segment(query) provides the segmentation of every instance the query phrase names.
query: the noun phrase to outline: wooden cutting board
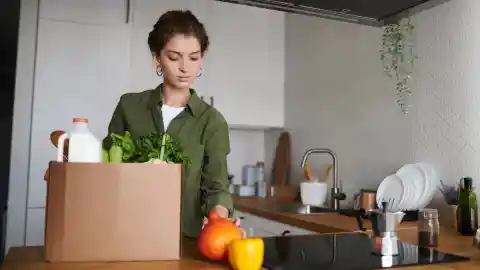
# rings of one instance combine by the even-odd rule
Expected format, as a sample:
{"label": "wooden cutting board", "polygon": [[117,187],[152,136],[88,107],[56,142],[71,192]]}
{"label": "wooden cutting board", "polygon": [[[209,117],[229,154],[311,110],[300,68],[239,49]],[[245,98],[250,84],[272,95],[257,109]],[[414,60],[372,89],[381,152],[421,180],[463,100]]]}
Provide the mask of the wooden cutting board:
{"label": "wooden cutting board", "polygon": [[290,133],[285,131],[281,133],[278,139],[277,145],[273,162],[270,183],[273,185],[287,185],[289,182],[291,166],[291,140]]}

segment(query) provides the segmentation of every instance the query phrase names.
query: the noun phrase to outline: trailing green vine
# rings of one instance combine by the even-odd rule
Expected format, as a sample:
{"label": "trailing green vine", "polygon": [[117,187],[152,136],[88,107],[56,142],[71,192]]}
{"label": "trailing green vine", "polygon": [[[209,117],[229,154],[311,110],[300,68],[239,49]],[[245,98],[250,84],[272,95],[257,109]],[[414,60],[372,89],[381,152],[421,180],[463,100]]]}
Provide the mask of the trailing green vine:
{"label": "trailing green vine", "polygon": [[413,32],[414,28],[410,18],[404,18],[396,24],[389,24],[384,27],[384,32],[382,36],[382,47],[380,51],[384,71],[388,76],[396,81],[396,85],[397,103],[405,115],[407,114],[410,107],[409,100],[412,93],[410,85],[413,70],[414,66],[414,62],[417,58],[413,51]]}

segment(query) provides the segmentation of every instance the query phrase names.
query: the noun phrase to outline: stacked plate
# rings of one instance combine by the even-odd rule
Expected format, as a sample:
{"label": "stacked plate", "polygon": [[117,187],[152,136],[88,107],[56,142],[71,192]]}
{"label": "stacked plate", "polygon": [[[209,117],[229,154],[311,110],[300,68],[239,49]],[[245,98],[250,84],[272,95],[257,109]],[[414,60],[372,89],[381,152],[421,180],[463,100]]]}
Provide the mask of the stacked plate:
{"label": "stacked plate", "polygon": [[408,164],[403,166],[394,174],[388,176],[382,181],[377,190],[376,201],[377,199],[377,207],[382,208],[382,202],[387,202],[388,209],[395,210],[415,210],[425,208],[431,201],[434,195],[438,183],[438,179],[433,165],[426,163],[417,163],[415,164]]}

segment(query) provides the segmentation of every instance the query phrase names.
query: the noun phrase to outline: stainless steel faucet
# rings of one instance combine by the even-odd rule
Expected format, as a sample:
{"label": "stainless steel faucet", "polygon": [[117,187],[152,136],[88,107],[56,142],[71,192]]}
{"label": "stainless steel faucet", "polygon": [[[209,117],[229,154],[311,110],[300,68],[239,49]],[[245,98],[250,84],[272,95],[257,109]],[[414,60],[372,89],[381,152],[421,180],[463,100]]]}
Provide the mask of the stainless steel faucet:
{"label": "stainless steel faucet", "polygon": [[323,149],[313,148],[315,149],[310,149],[306,151],[302,158],[302,160],[301,165],[303,169],[305,165],[308,157],[312,154],[327,154],[331,156],[333,160],[333,186],[331,190],[330,202],[330,206],[335,210],[339,210],[339,204],[340,200],[344,200],[347,196],[345,194],[340,192],[339,184],[338,181],[337,177],[338,173],[338,163],[336,154],[331,150],[329,149]]}

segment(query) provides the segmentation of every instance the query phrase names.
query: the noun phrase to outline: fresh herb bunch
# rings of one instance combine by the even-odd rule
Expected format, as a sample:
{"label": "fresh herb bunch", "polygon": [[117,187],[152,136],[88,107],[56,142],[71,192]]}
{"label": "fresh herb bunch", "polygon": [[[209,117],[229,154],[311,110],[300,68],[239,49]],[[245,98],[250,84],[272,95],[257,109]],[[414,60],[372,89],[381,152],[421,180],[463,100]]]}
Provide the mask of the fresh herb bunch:
{"label": "fresh herb bunch", "polygon": [[[138,163],[155,162],[159,161],[161,162],[174,163],[186,165],[190,165],[190,160],[186,155],[180,144],[176,141],[167,133],[151,133],[145,136],[141,136],[137,139],[133,139],[130,133],[127,131],[122,135],[114,133],[110,134],[110,138],[112,139],[112,147],[110,150],[110,161],[117,160],[117,162]],[[116,156],[118,157],[112,156],[112,151]]]}
{"label": "fresh herb bunch", "polygon": [[459,203],[459,196],[460,192],[459,189],[459,185],[445,185],[442,180],[440,180],[441,186],[439,189],[441,192],[445,200],[448,205],[458,205]]}

